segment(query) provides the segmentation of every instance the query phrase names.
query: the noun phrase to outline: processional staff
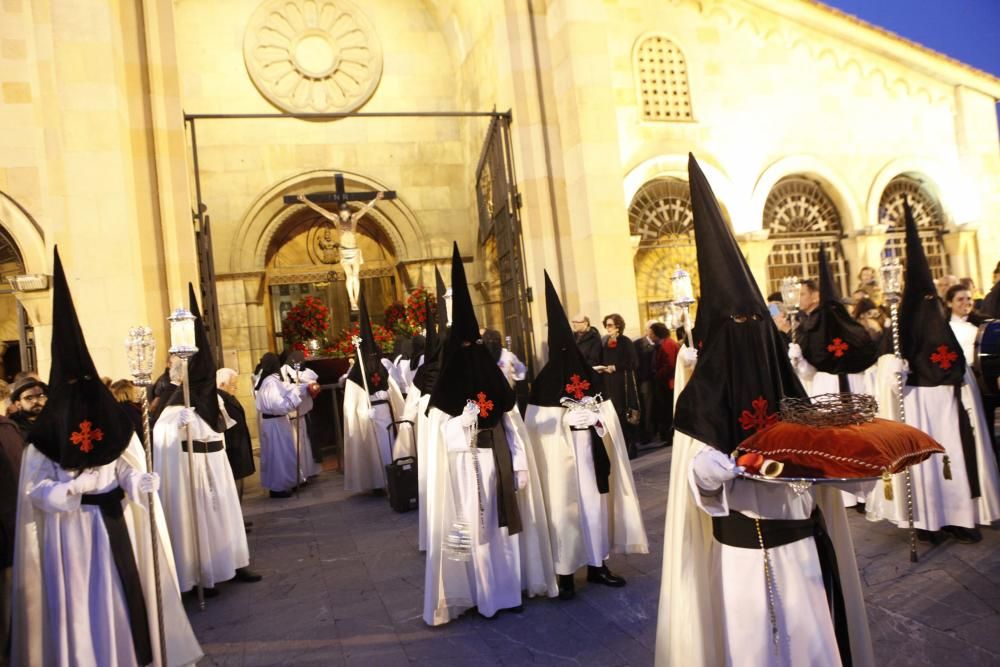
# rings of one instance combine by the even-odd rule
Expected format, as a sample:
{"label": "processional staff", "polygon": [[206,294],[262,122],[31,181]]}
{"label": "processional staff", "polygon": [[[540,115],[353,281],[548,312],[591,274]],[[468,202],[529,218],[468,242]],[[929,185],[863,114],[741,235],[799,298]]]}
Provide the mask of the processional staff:
{"label": "processional staff", "polygon": [[[300,423],[301,415],[296,407],[293,427],[293,434],[295,446],[297,470],[297,477],[295,489],[295,494],[298,495],[303,479],[303,472],[301,464]],[[297,359],[293,361],[292,366],[295,372],[295,376],[294,380],[296,391],[301,391],[300,384],[299,386],[301,362]]]}
{"label": "processional staff", "polygon": [[[900,345],[900,340],[898,320],[898,307],[902,297],[902,282],[903,268],[898,257],[884,257],[881,264],[880,269],[884,296],[890,307],[893,347],[896,358],[902,365],[903,357]],[[910,535],[910,560],[914,563],[918,561],[916,531],[914,527],[912,484],[911,470],[908,466],[905,471],[906,479],[907,505],[907,516]],[[898,404],[899,421],[905,423],[906,419],[903,389],[903,371],[895,373]]]}
{"label": "processional staff", "polygon": [[690,308],[696,301],[693,295],[693,288],[690,276],[688,272],[678,267],[671,277],[672,290],[673,294],[673,305],[679,307],[682,313],[681,322],[684,328],[687,347],[694,350],[692,337]]}
{"label": "processional staff", "polygon": [[[169,350],[170,354],[178,356],[182,363],[182,387],[185,410],[191,409],[189,374],[189,361],[198,351],[195,341],[195,316],[181,305],[169,316],[171,346]],[[189,500],[190,504],[191,526],[194,536],[196,572],[195,579],[199,608],[205,610],[205,601],[202,583],[202,566],[197,517],[197,510],[194,468],[194,448],[190,424],[185,425],[188,458]]]}
{"label": "processional staff", "polygon": [[[143,432],[141,436],[145,453],[147,472],[153,472],[152,440],[150,428],[148,395],[146,389],[152,382],[151,378],[155,354],[155,342],[150,328],[146,326],[131,327],[125,342],[127,358],[134,384],[141,389],[141,399]],[[159,564],[159,539],[156,520],[154,492],[147,492],[147,500],[155,591],[156,611],[161,665],[168,665],[165,634],[160,571]]]}

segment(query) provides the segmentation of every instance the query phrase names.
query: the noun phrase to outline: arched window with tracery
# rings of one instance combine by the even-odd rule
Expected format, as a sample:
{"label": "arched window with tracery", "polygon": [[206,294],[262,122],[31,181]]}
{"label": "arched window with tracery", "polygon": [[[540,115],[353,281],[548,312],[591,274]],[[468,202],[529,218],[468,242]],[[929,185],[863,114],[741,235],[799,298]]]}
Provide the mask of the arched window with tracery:
{"label": "arched window with tracery", "polygon": [[634,264],[640,311],[645,319],[657,319],[663,316],[668,302],[672,299],[671,275],[679,266],[690,273],[695,295],[700,294],[690,192],[687,182],[674,178],[662,178],[645,183],[633,198],[629,208],[629,221],[631,234],[640,238]]}
{"label": "arched window with tracery", "polygon": [[848,295],[847,269],[840,243],[842,236],[841,217],[837,208],[818,182],[803,176],[791,176],[780,180],[771,191],[765,203],[763,218],[764,227],[770,230],[769,238],[774,241],[767,263],[768,293],[779,292],[782,278],[789,277],[818,279],[819,270],[818,256],[820,244],[825,244],[835,280],[840,288],[842,295]]}
{"label": "arched window with tracery", "polygon": [[889,225],[888,236],[883,255],[898,256],[905,260],[904,199],[908,200],[918,229],[918,233],[934,278],[939,278],[948,272],[947,258],[942,237],[945,226],[944,213],[937,199],[920,179],[904,175],[900,175],[891,180],[880,197],[879,210],[879,222]]}
{"label": "arched window with tracery", "polygon": [[37,370],[37,358],[34,337],[34,329],[23,306],[17,301],[10,279],[25,272],[25,265],[23,257],[15,241],[3,226],[0,226],[0,378],[12,382],[14,376],[19,370]]}
{"label": "arched window with tracery", "polygon": [[666,37],[653,35],[643,39],[638,45],[634,54],[634,67],[642,117],[643,121],[693,121],[686,62],[683,54],[679,47]]}

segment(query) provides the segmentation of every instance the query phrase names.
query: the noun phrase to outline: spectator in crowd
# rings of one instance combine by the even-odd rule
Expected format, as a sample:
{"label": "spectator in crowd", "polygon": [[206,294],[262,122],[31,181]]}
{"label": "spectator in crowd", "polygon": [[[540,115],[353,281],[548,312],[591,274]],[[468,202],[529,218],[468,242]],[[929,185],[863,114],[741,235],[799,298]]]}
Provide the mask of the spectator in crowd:
{"label": "spectator in crowd", "polygon": [[614,405],[622,427],[630,458],[636,455],[637,434],[635,429],[639,422],[639,400],[635,373],[638,363],[633,342],[624,334],[625,322],[619,313],[613,313],[602,319],[607,334],[602,338],[601,363],[594,368],[605,375],[605,388],[606,396]]}
{"label": "spectator in crowd", "polygon": [[16,410],[10,417],[20,427],[22,436],[26,435],[27,431],[35,421],[47,403],[48,386],[35,376],[25,374],[14,385],[10,398],[11,402]]}
{"label": "spectator in crowd", "polygon": [[851,312],[851,316],[865,327],[866,330],[875,342],[879,342],[885,332],[886,316],[883,310],[878,307],[871,299],[865,298],[856,302],[853,307]]}
{"label": "spectator in crowd", "polygon": [[583,354],[586,361],[593,367],[601,364],[601,349],[602,347],[601,338],[596,327],[591,326],[590,318],[583,314],[577,314],[571,321],[577,345]]}
{"label": "spectator in crowd", "polygon": [[11,393],[10,385],[0,379],[0,664],[6,664],[11,615],[11,590],[15,532],[18,482],[25,441],[17,424],[5,416]]}
{"label": "spectator in crowd", "polygon": [[132,422],[140,441],[144,441],[145,437],[143,425],[141,406],[136,401],[136,388],[133,382],[127,379],[121,379],[111,383],[109,388],[112,394],[117,401],[122,404]]}
{"label": "spectator in crowd", "polygon": [[657,322],[653,324],[653,333],[660,342],[655,351],[653,364],[654,368],[654,408],[657,416],[656,425],[660,438],[668,445],[672,442],[673,418],[674,378],[677,357],[680,347],[679,343],[670,336],[670,332],[663,323]]}
{"label": "spectator in crowd", "polygon": [[[852,294],[853,298],[856,300],[860,298],[867,298],[879,305],[882,300],[882,291],[877,279],[877,274],[875,269],[870,266],[865,266],[858,272],[858,285]],[[863,296],[857,293],[863,292]]]}
{"label": "spectator in crowd", "polygon": [[655,426],[654,401],[654,356],[661,339],[654,333],[653,324],[660,324],[666,333],[666,327],[653,319],[646,323],[645,335],[634,342],[638,365],[636,373],[639,397],[639,406],[641,414],[638,437],[640,442],[647,443],[655,440],[657,433]]}

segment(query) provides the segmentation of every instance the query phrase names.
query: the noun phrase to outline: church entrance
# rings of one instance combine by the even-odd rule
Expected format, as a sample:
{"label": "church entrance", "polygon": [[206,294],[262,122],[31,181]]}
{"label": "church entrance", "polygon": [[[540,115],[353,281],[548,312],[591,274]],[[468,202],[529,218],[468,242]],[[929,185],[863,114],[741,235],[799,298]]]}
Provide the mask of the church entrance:
{"label": "church entrance", "polygon": [[15,375],[22,370],[33,370],[37,369],[33,331],[25,310],[14,295],[15,290],[14,277],[25,273],[25,266],[21,253],[13,239],[4,228],[0,225],[0,378],[11,384]]}

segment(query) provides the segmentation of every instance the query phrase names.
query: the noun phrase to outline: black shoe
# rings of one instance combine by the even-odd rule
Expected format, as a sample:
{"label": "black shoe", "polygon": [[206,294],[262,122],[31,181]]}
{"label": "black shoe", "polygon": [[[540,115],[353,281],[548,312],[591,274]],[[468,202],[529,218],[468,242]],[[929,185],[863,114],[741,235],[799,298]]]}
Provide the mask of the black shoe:
{"label": "black shoe", "polygon": [[382,497],[386,496],[386,492],[385,489],[379,488],[372,490],[372,495],[378,497]]}
{"label": "black shoe", "polygon": [[598,567],[588,566],[587,581],[591,583],[599,583],[611,587],[622,587],[626,585],[626,579],[612,574],[605,565]]}
{"label": "black shoe", "polygon": [[864,502],[857,502],[854,507],[856,512],[863,515],[866,514],[866,506]]}
{"label": "black shoe", "polygon": [[978,528],[968,528],[953,526],[947,526],[942,529],[955,538],[958,542],[968,544],[981,542],[982,538],[982,534]]}
{"label": "black shoe", "polygon": [[245,528],[251,528],[253,525],[253,521],[244,520],[244,524]]}
{"label": "black shoe", "polygon": [[236,581],[248,583],[252,583],[259,582],[263,576],[249,569],[249,566],[236,569],[234,580]]}
{"label": "black shoe", "polygon": [[575,590],[574,575],[558,575],[558,580],[559,600],[569,600],[575,598]]}
{"label": "black shoe", "polygon": [[522,604],[515,607],[504,609],[500,611],[511,613],[520,614],[524,612],[524,608],[523,604]]}
{"label": "black shoe", "polygon": [[934,531],[929,531],[921,529],[917,529],[917,537],[919,541],[931,543],[933,545],[939,545],[945,540],[945,536],[942,530]]}
{"label": "black shoe", "polygon": [[292,491],[269,491],[269,497],[273,499],[278,498],[288,498],[292,496]]}

